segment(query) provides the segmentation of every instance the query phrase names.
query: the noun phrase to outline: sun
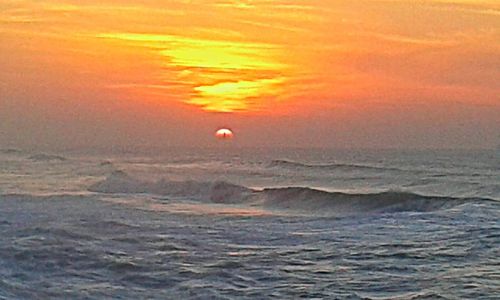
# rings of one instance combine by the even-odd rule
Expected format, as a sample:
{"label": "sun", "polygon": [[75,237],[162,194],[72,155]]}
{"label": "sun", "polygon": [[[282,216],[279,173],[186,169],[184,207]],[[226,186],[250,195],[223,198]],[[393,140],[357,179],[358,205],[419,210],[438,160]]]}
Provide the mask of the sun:
{"label": "sun", "polygon": [[221,128],[216,131],[215,136],[219,139],[227,140],[228,139],[232,139],[234,136],[234,134],[232,130],[227,128]]}

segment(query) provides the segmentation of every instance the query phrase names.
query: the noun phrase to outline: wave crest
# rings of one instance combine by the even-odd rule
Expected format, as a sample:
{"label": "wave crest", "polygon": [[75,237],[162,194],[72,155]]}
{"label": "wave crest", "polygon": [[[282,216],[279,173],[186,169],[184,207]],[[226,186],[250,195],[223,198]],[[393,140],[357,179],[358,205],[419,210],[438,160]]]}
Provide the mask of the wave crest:
{"label": "wave crest", "polygon": [[387,191],[379,193],[361,194],[352,194],[336,192],[329,192],[301,187],[293,187],[289,188],[269,189],[263,189],[261,199],[262,205],[270,208],[289,209],[299,211],[306,211],[318,213],[348,214],[357,213],[377,213],[400,212],[410,211],[415,212],[426,212],[449,208],[462,204],[475,199],[465,199],[448,197],[426,196],[407,192],[391,191]]}
{"label": "wave crest", "polygon": [[310,164],[285,160],[274,160],[268,164],[268,167],[273,168],[282,168],[295,169],[299,168],[306,169],[315,169],[338,170],[347,171],[358,170],[389,171],[405,171],[398,168],[387,167],[368,165],[357,164],[341,163],[319,164]]}
{"label": "wave crest", "polygon": [[36,154],[29,157],[27,158],[33,161],[39,162],[48,161],[64,161],[68,160],[64,157],[56,155],[45,154],[41,153],[43,154]]}

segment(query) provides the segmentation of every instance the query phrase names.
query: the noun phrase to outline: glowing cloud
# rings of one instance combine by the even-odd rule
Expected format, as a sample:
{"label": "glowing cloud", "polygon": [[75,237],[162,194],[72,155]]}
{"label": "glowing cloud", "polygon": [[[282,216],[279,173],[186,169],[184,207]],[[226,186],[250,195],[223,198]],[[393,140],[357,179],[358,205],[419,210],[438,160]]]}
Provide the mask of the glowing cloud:
{"label": "glowing cloud", "polygon": [[[259,97],[276,95],[279,90],[279,86],[286,81],[279,75],[286,70],[287,66],[279,61],[280,49],[272,44],[226,41],[189,38],[172,35],[137,34],[131,33],[107,33],[97,35],[98,37],[138,43],[142,47],[157,49],[158,53],[165,58],[164,67],[168,69],[173,69],[177,71],[177,76],[186,84],[191,86],[191,98],[184,101],[187,103],[197,105],[208,111],[225,112],[252,110],[250,101],[256,101]],[[262,75],[267,77],[262,79]]]}

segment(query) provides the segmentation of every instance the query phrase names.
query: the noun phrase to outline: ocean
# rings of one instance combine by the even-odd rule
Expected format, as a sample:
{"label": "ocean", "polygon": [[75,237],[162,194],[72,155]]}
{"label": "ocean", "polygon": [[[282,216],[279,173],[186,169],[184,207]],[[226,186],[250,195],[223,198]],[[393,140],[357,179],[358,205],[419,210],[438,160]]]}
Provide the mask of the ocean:
{"label": "ocean", "polygon": [[0,150],[0,299],[368,299],[500,299],[500,152],[493,150],[344,150],[322,149],[265,149],[235,148],[229,146],[210,149],[183,149],[100,152],[96,151],[67,151],[49,154],[11,149]]}

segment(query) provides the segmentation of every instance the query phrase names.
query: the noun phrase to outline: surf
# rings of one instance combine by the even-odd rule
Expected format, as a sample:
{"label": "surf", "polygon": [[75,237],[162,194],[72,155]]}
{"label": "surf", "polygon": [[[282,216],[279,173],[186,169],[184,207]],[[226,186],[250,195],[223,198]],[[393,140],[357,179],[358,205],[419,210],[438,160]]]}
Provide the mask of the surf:
{"label": "surf", "polygon": [[90,186],[89,191],[98,193],[115,194],[147,194],[160,195],[166,197],[178,197],[206,203],[229,204],[241,204],[260,207],[273,210],[283,210],[316,214],[346,215],[374,213],[417,212],[428,212],[451,208],[466,203],[482,201],[494,201],[486,198],[467,198],[426,195],[422,195],[410,192],[389,190],[376,193],[350,193],[325,191],[308,187],[286,187],[257,189],[222,181],[205,182],[199,181],[170,181],[166,179],[161,179],[157,181],[150,181],[135,178],[122,171],[115,171],[105,179]]}

